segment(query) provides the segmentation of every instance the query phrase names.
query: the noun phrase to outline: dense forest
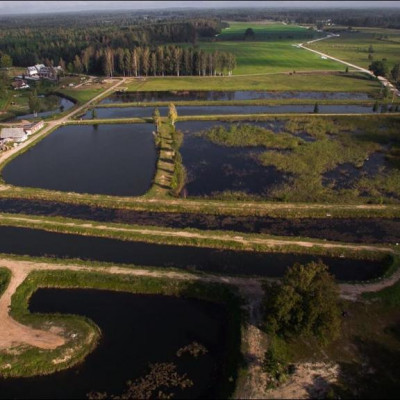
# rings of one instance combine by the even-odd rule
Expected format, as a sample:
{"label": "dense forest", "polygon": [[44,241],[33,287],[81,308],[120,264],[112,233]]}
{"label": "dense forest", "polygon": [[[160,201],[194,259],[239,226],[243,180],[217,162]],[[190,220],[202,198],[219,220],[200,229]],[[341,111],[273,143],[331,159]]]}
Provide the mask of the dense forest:
{"label": "dense forest", "polygon": [[[14,66],[26,66],[41,63],[48,65],[60,65],[70,72],[80,72],[111,75],[115,73],[125,75],[171,75],[214,74],[232,71],[235,65],[235,59],[231,54],[225,53],[208,54],[181,46],[161,46],[172,43],[191,43],[195,45],[198,38],[213,37],[220,32],[224,24],[215,19],[191,19],[170,21],[140,20],[130,24],[128,18],[109,20],[103,15],[99,16],[98,22],[85,24],[85,19],[63,16],[48,17],[47,24],[41,25],[42,17],[23,17],[22,21],[32,21],[25,25],[21,22],[16,25],[13,17],[9,23],[0,20],[0,57],[10,57]],[[51,26],[58,21],[58,26]]]}

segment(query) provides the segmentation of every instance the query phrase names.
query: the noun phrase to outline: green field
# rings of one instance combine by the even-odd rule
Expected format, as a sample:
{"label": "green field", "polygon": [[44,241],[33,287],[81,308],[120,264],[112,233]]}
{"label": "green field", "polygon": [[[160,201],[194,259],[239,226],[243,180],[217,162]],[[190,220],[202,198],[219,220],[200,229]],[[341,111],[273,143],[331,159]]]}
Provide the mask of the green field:
{"label": "green field", "polygon": [[[199,42],[198,47],[208,52],[216,51],[226,52],[230,52],[236,55],[237,66],[233,73],[234,75],[257,74],[261,73],[302,71],[319,70],[344,70],[343,65],[328,59],[324,60],[319,56],[315,54],[293,46],[295,44],[317,37],[315,33],[309,31],[305,28],[290,25],[276,24],[245,23],[231,22],[229,28],[225,28],[215,41],[209,42]],[[247,28],[251,28],[255,31],[255,36],[254,40],[243,40],[244,33]]]}
{"label": "green field", "polygon": [[128,91],[137,91],[190,90],[253,90],[286,91],[355,91],[362,92],[379,93],[380,86],[379,82],[370,79],[365,75],[360,73],[344,74],[294,74],[279,73],[275,74],[252,76],[210,77],[151,77],[143,79],[133,79],[128,85]]}
{"label": "green field", "polygon": [[255,36],[250,40],[255,41],[260,40],[264,41],[271,40],[293,39],[298,40],[317,38],[322,35],[314,30],[310,30],[301,26],[279,23],[272,21],[246,22],[228,21],[229,27],[222,30],[221,34],[217,36],[218,39],[223,41],[228,40],[241,41],[244,39],[244,35],[247,28],[253,29]]}
{"label": "green field", "polygon": [[[353,31],[339,32],[340,37],[320,41],[310,44],[309,47],[320,51],[360,66],[366,68],[370,65],[372,61],[379,61],[386,57],[390,71],[394,64],[400,62],[400,30],[379,29],[367,28],[357,28]],[[372,53],[373,60],[368,59],[369,52],[368,51],[370,45],[372,45],[374,52]],[[379,39],[381,35],[387,35],[387,38]]]}

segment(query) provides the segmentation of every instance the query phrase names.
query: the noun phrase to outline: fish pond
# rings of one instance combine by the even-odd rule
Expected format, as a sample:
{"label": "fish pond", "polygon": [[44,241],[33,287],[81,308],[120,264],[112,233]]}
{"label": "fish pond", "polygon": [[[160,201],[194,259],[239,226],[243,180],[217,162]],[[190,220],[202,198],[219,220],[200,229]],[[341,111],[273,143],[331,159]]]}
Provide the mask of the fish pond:
{"label": "fish pond", "polygon": [[[89,289],[38,289],[30,299],[29,310],[33,313],[50,313],[73,314],[87,317],[96,323],[102,331],[102,336],[98,347],[78,366],[51,375],[28,378],[0,379],[0,398],[31,398],[54,399],[79,398],[84,399],[89,392],[106,392],[110,395],[119,395],[126,390],[126,381],[144,377],[149,371],[149,363],[174,363],[177,371],[180,375],[186,374],[194,385],[185,389],[161,387],[166,393],[173,392],[175,398],[227,398],[235,385],[235,379],[229,380],[227,364],[238,358],[231,355],[239,353],[240,344],[236,341],[241,336],[229,329],[227,310],[225,306],[207,301],[159,295],[144,295]],[[200,343],[207,352],[195,357],[186,351],[179,357],[177,351],[194,342]]]}
{"label": "fish pond", "polygon": [[191,101],[222,101],[231,100],[240,101],[245,100],[278,99],[305,99],[328,100],[366,100],[370,99],[367,93],[357,92],[328,92],[306,91],[256,91],[250,90],[244,91],[239,91],[149,91],[127,92],[118,92],[102,100],[100,104],[124,103],[129,102],[148,102]]}
{"label": "fish pond", "polygon": [[46,118],[53,115],[66,111],[73,107],[75,104],[74,102],[64,97],[57,95],[50,95],[45,97],[41,98],[42,108],[49,109],[46,111],[42,111],[37,113],[36,115],[32,114],[19,115],[19,116],[14,118],[17,120],[29,119],[36,118]]}
{"label": "fish pond", "polygon": [[298,262],[303,264],[320,259],[328,266],[330,271],[338,280],[347,281],[360,281],[378,278],[385,272],[389,265],[389,261],[377,261],[288,253],[268,253],[228,250],[200,247],[155,244],[135,241],[125,241],[116,239],[58,233],[35,229],[4,226],[0,226],[0,253],[27,255],[38,257],[74,258],[97,261],[159,267],[164,268],[178,268],[193,271],[200,271],[230,275],[274,277],[282,277],[287,268]]}
{"label": "fish pond", "polygon": [[366,243],[393,243],[400,242],[400,218],[280,218],[264,216],[239,216],[187,213],[159,212],[109,208],[86,205],[62,203],[42,200],[32,200],[0,198],[0,211],[6,213],[58,216],[103,222],[108,222],[177,228],[192,228],[212,230],[226,230],[251,233],[262,233],[283,236],[292,236],[320,238],[345,242]]}
{"label": "fish pond", "polygon": [[[178,116],[216,115],[254,114],[269,114],[304,113],[313,113],[314,109],[314,105],[310,104],[285,104],[283,105],[267,105],[259,106],[255,105],[237,106],[211,105],[192,106],[184,105],[176,105]],[[135,107],[100,107],[93,109],[96,110],[94,115],[91,109],[81,118],[85,120],[96,118],[100,119],[123,118],[151,117],[154,109],[154,107],[149,106],[145,107],[141,106]],[[319,107],[319,113],[336,114],[342,113],[346,114],[373,113],[371,106],[349,104],[343,105],[321,104]],[[169,107],[163,106],[159,108],[161,116],[167,116]]]}
{"label": "fish pond", "polygon": [[153,136],[154,124],[108,124],[106,125],[74,125],[61,127],[6,165],[2,174],[5,181],[16,186],[33,187],[54,190],[83,193],[128,196],[136,196],[143,195],[150,188],[156,168],[157,154]]}
{"label": "fish pond", "polygon": [[[261,146],[249,147],[229,147],[213,143],[200,133],[216,125],[228,127],[228,123],[209,121],[189,121],[176,123],[176,128],[184,134],[184,139],[180,151],[187,174],[187,182],[184,188],[185,196],[203,196],[214,195],[224,191],[239,192],[267,197],[269,189],[286,181],[289,175],[280,172],[274,167],[264,167],[256,157],[267,149]],[[262,126],[270,126],[265,124]]]}

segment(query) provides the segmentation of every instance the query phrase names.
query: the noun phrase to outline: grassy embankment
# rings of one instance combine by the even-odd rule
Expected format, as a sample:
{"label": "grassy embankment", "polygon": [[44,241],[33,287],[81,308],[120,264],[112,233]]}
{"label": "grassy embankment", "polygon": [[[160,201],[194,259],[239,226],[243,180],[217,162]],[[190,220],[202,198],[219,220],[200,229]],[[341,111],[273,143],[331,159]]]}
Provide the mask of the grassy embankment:
{"label": "grassy embankment", "polygon": [[[397,206],[350,206],[350,204],[358,204],[366,199],[341,199],[334,204],[310,204],[302,203],[296,198],[292,204],[272,203],[265,199],[246,199],[247,203],[230,197],[220,200],[209,199],[205,200],[168,198],[165,191],[154,192],[140,197],[123,197],[60,192],[34,188],[21,188],[8,185],[0,192],[0,196],[6,198],[18,198],[59,201],[63,203],[84,204],[116,208],[154,211],[185,212],[233,215],[258,215],[281,216],[293,218],[308,217],[326,217],[328,213],[333,217],[386,217],[391,218],[399,215],[399,210]],[[368,134],[382,145],[394,136],[390,133],[391,125],[396,124],[397,117],[379,114],[360,117],[341,117],[323,116],[315,114],[302,119],[311,133],[315,130],[324,132],[325,127],[330,126],[333,122],[342,121],[345,129],[347,124],[349,131],[356,129],[359,124],[367,126],[370,130],[384,121],[390,128],[386,133],[382,131],[378,135]],[[256,120],[278,121],[283,120],[287,122],[296,118],[261,116],[257,115]],[[2,163],[0,169],[13,159],[36,144],[42,138],[38,139]],[[181,117],[180,120],[218,120],[215,116],[205,117]],[[226,116],[219,120],[252,120],[247,116]],[[394,146],[389,155],[394,162],[397,156]],[[383,181],[374,184],[378,189],[384,187],[387,182]],[[373,188],[374,182],[366,182]],[[116,123],[114,119],[109,123]],[[380,201],[379,195],[376,201]],[[159,176],[163,175],[158,171]],[[349,203],[345,204],[343,200]]]}
{"label": "grassy embankment", "polygon": [[[245,320],[245,316],[240,309],[241,301],[235,288],[227,285],[212,283],[206,283],[190,280],[181,280],[162,278],[139,277],[95,272],[58,271],[33,271],[12,296],[11,316],[21,323],[41,329],[48,329],[52,326],[63,327],[62,335],[67,339],[65,344],[54,350],[46,351],[31,347],[20,348],[18,353],[6,352],[0,352],[0,365],[9,364],[9,368],[0,370],[3,376],[30,376],[40,374],[47,374],[70,367],[82,361],[95,347],[101,335],[100,329],[89,319],[74,315],[56,315],[31,314],[28,310],[29,299],[38,288],[50,287],[54,288],[89,288],[128,292],[135,294],[158,294],[188,298],[194,298],[219,303],[226,304],[228,317],[229,333],[227,340],[231,349],[224,374],[223,381],[228,383],[228,377],[234,377],[233,382],[225,385],[224,389],[229,395],[234,389],[238,368],[241,357],[240,353],[241,327]],[[56,364],[53,360],[60,360]]]}
{"label": "grassy embankment", "polygon": [[[328,364],[337,364],[340,371],[336,383],[332,384],[329,393],[329,398],[378,398],[383,397],[396,398],[399,388],[399,383],[396,372],[400,366],[400,334],[399,325],[400,313],[399,309],[400,301],[400,283],[395,284],[378,292],[364,294],[364,301],[351,302],[342,300],[339,305],[345,313],[342,317],[341,337],[325,347],[309,336],[284,341],[280,340],[275,344],[279,353],[284,355],[285,361],[289,363],[320,362]],[[313,383],[317,389],[318,383],[316,379]]]}
{"label": "grassy embankment", "polygon": [[1,296],[7,287],[9,283],[11,276],[11,271],[6,268],[2,267],[0,267],[0,296]]}
{"label": "grassy embankment", "polygon": [[[320,239],[308,239],[296,237],[281,237],[263,234],[241,233],[239,237],[237,232],[223,231],[207,231],[189,228],[178,230],[171,228],[166,228],[110,223],[105,223],[57,217],[42,217],[2,214],[0,221],[0,226],[9,226],[41,230],[66,234],[72,234],[129,241],[176,246],[190,246],[252,252],[308,254],[318,256],[344,257],[356,259],[381,260],[387,267],[384,276],[392,274],[397,268],[396,246],[387,245],[361,246],[363,245],[335,242],[331,243]],[[302,246],[296,241],[307,242],[309,246]],[[394,261],[388,262],[387,255],[393,256]]]}

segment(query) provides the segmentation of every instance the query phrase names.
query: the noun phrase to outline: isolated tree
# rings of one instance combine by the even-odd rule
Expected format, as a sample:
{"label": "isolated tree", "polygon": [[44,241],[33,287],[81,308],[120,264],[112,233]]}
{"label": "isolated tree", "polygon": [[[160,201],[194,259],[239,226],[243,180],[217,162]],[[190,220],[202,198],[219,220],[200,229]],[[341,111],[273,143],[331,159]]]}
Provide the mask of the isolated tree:
{"label": "isolated tree", "polygon": [[153,112],[153,122],[155,123],[157,131],[158,134],[159,130],[161,123],[161,118],[160,113],[158,108],[155,108]]}
{"label": "isolated tree", "polygon": [[168,117],[170,122],[173,127],[178,116],[176,108],[174,104],[172,103],[169,104],[169,108]]}
{"label": "isolated tree", "polygon": [[340,332],[340,310],[338,305],[339,297],[339,290],[334,278],[328,271],[328,267],[320,261],[302,265],[297,263],[288,269],[283,277],[281,285],[274,284],[266,290],[266,296],[264,300],[265,316],[265,327],[269,332],[287,337],[306,335],[316,336],[324,344],[336,338]]}
{"label": "isolated tree", "polygon": [[398,63],[396,64],[395,64],[391,71],[391,75],[393,79],[397,82],[400,80],[400,64]]}
{"label": "isolated tree", "polygon": [[379,108],[379,103],[377,100],[374,104],[373,108],[373,112],[377,112]]}
{"label": "isolated tree", "polygon": [[313,112],[315,113],[319,113],[319,105],[317,101],[314,106],[314,108]]}
{"label": "isolated tree", "polygon": [[36,114],[40,109],[40,101],[38,97],[37,98],[37,93],[35,89],[30,95],[28,99],[28,103],[29,107],[31,113]]}
{"label": "isolated tree", "polygon": [[380,76],[384,77],[386,76],[388,72],[388,68],[386,63],[383,61],[375,61],[371,63],[368,68],[373,72],[375,76]]}
{"label": "isolated tree", "polygon": [[7,54],[1,54],[0,57],[0,68],[7,68],[11,67],[13,63],[12,62],[12,58]]}
{"label": "isolated tree", "polygon": [[382,94],[383,98],[385,98],[389,97],[390,91],[388,86],[384,86]]}
{"label": "isolated tree", "polygon": [[374,53],[374,50],[372,45],[369,45],[368,52],[370,53]]}
{"label": "isolated tree", "polygon": [[97,117],[97,112],[95,108],[93,108],[92,111],[92,119],[96,119]]}
{"label": "isolated tree", "polygon": [[253,29],[251,28],[247,28],[244,34],[244,40],[250,39],[251,40],[255,38],[255,34]]}

